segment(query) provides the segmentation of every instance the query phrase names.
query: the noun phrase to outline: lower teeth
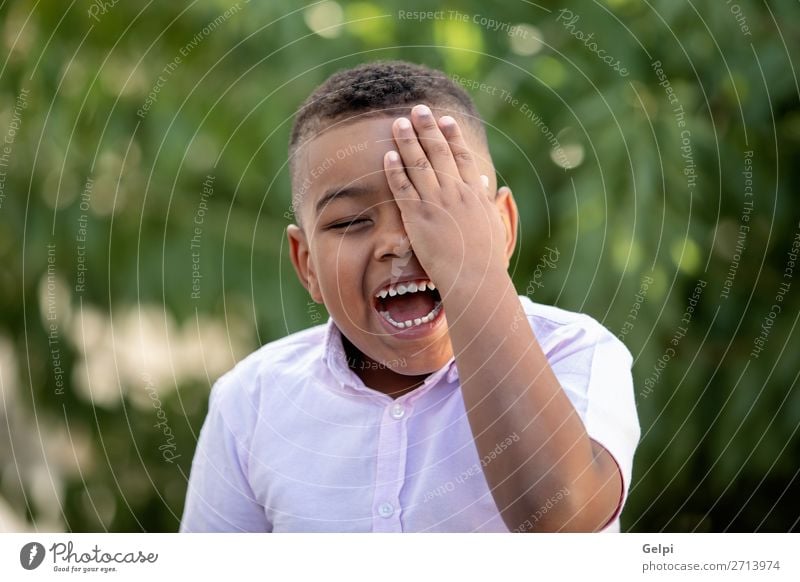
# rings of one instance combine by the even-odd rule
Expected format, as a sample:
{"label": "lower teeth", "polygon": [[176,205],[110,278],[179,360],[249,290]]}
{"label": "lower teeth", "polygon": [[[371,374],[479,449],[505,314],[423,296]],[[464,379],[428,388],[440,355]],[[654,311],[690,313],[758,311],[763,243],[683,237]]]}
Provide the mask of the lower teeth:
{"label": "lower teeth", "polygon": [[432,321],[438,314],[442,307],[441,301],[437,301],[434,306],[434,307],[428,314],[421,318],[416,318],[413,320],[408,320],[404,322],[397,322],[391,317],[388,311],[383,311],[379,312],[381,316],[398,329],[403,329],[413,327]]}

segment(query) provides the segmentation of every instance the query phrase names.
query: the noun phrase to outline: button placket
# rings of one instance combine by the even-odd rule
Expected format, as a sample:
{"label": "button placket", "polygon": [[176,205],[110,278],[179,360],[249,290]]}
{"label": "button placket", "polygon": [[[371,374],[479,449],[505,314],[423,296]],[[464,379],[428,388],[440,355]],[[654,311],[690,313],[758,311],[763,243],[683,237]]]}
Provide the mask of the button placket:
{"label": "button placket", "polygon": [[407,448],[407,420],[409,412],[408,406],[398,402],[394,402],[385,407],[382,415],[378,441],[376,483],[373,504],[373,532],[402,532],[402,525],[400,519],[401,509],[399,495],[404,483]]}

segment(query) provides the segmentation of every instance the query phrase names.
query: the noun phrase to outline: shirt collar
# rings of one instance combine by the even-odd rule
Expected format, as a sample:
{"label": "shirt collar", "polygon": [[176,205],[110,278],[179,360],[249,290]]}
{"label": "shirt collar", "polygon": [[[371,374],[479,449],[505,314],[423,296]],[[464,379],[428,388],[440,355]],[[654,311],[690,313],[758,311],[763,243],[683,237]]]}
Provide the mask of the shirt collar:
{"label": "shirt collar", "polygon": [[[342,341],[342,334],[332,317],[329,317],[325,334],[323,353],[323,360],[330,371],[345,389],[349,388],[363,394],[364,392],[384,398],[390,397],[366,386],[361,379],[347,364],[347,358]],[[450,384],[456,383],[458,379],[458,372],[453,356],[442,368],[428,375],[423,385],[396,400],[415,399],[435,385],[444,377],[446,382]]]}

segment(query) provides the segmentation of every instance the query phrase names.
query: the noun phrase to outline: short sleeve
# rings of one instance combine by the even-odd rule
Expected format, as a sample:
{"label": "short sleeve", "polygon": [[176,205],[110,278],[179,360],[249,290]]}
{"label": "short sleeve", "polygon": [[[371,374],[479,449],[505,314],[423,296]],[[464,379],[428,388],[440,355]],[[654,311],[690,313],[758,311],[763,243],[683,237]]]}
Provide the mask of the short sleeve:
{"label": "short sleeve", "polygon": [[[229,373],[216,382],[209,397],[209,410],[198,439],[198,445],[193,459],[184,509],[180,527],[180,532],[267,532],[272,530],[265,516],[264,509],[256,500],[247,478],[246,466],[248,439],[234,433],[231,428],[249,424],[242,421],[241,415],[246,412],[243,408],[242,399],[233,397],[232,391],[237,388],[234,374]],[[245,406],[253,407],[249,402]]]}
{"label": "short sleeve", "polygon": [[588,435],[606,449],[617,463],[621,474],[623,485],[622,493],[616,512],[606,525],[604,531],[619,531],[618,518],[626,501],[631,479],[634,455],[641,433],[636,409],[631,369],[632,357],[626,346],[600,324],[588,317],[589,324],[578,331],[567,332],[548,356],[551,366],[560,383],[582,419]]}

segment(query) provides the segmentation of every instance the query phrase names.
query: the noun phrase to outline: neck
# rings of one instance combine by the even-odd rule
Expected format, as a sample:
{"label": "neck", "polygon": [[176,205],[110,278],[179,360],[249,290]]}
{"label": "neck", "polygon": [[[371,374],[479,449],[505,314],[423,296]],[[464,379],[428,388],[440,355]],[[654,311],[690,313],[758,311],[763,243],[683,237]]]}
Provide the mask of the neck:
{"label": "neck", "polygon": [[429,374],[411,376],[396,373],[384,365],[368,357],[342,335],[342,342],[349,367],[362,381],[368,387],[396,399],[422,385]]}

